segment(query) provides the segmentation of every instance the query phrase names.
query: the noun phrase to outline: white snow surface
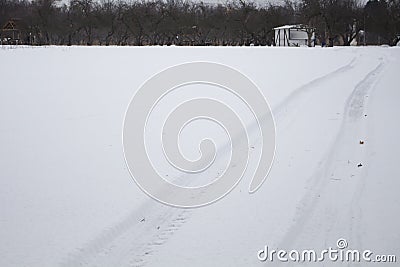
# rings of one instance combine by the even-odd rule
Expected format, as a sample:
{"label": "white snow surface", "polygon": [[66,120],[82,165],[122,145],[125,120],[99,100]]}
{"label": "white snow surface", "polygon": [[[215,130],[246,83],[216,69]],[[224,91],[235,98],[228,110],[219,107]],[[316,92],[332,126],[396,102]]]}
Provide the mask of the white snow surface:
{"label": "white snow surface", "polygon": [[[1,47],[0,55],[0,266],[265,266],[257,258],[257,252],[266,245],[276,249],[323,249],[335,246],[337,238],[345,238],[353,249],[369,249],[381,254],[400,254],[400,173],[398,155],[400,150],[399,99],[400,47],[292,48],[253,47],[241,48],[215,47],[30,47],[17,48]],[[248,194],[248,188],[260,149],[256,126],[252,127],[251,116],[243,115],[253,140],[249,168],[239,185],[223,199],[211,205],[195,209],[178,209],[158,203],[141,191],[131,177],[125,164],[122,145],[122,128],[125,111],[133,95],[148,78],[167,67],[190,61],[210,61],[228,65],[248,76],[262,91],[272,108],[276,123],[277,150],[275,160],[267,180],[255,194]],[[202,138],[202,123],[182,136],[185,156],[196,158],[198,154],[196,143]],[[193,89],[171,99],[179,102],[181,98],[197,94],[215,94],[239,109],[243,108],[228,96],[214,93],[213,88]],[[205,177],[196,177],[206,182],[224,166],[226,159],[222,159]],[[178,177],[171,169],[159,163],[160,171]],[[335,265],[366,266],[361,263],[335,263]],[[217,139],[225,137],[217,127],[214,131]],[[153,131],[155,139],[161,132]],[[157,157],[157,145],[152,154]]]}

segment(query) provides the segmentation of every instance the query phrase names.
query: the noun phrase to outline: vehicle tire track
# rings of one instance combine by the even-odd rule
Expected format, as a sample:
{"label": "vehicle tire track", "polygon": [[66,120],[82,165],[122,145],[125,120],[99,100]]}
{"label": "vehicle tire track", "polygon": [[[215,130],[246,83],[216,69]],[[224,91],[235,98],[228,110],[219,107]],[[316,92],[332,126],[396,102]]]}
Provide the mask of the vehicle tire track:
{"label": "vehicle tire track", "polygon": [[177,231],[186,223],[189,218],[188,214],[190,210],[184,210],[178,214],[167,226],[158,233],[157,233],[150,238],[150,241],[144,244],[143,244],[140,254],[135,251],[131,250],[132,255],[136,255],[129,261],[129,266],[141,267],[147,265],[147,259],[151,256],[157,252],[158,247],[163,245],[171,238],[173,234]]}
{"label": "vehicle tire track", "polygon": [[273,111],[275,116],[280,116],[284,111],[287,112],[288,108],[291,107],[296,100],[310,91],[317,88],[319,84],[324,83],[328,80],[331,80],[344,73],[354,68],[359,57],[353,57],[350,62],[336,69],[335,70],[315,79],[314,79],[307,83],[299,87],[292,92],[281,101]]}
{"label": "vehicle tire track", "polygon": [[[364,117],[365,103],[365,97],[374,87],[378,79],[379,75],[385,67],[385,61],[380,57],[380,62],[374,69],[367,73],[363,79],[357,84],[345,102],[344,115],[340,128],[330,148],[327,152],[317,171],[310,177],[307,187],[312,189],[303,198],[297,207],[297,211],[294,217],[294,223],[285,235],[279,245],[280,248],[292,248],[296,244],[300,237],[308,236],[304,240],[309,241],[316,233],[319,229],[325,235],[329,233],[337,222],[336,210],[332,210],[327,216],[326,209],[333,209],[342,205],[347,199],[338,192],[337,200],[334,207],[320,207],[321,203],[320,196],[330,182],[331,173],[335,170],[336,157],[340,152],[341,147],[349,145],[343,142],[346,135],[353,132],[348,130],[348,127]],[[354,226],[350,224],[349,228],[350,234],[356,246],[359,245],[359,237],[353,235]],[[321,224],[320,216],[326,216],[330,217],[323,222],[330,222],[329,225]],[[361,214],[354,214],[358,211],[351,209],[349,216],[361,216]],[[354,196],[349,196],[351,203]],[[329,246],[333,246],[336,244],[324,244]],[[319,207],[322,211],[317,213]],[[325,239],[318,242],[324,243]]]}
{"label": "vehicle tire track", "polygon": [[[120,221],[102,231],[99,235],[71,253],[61,262],[61,266],[109,266],[104,262],[110,262],[111,265],[115,265],[116,260],[120,266],[126,263],[132,266],[145,266],[147,262],[147,258],[155,254],[158,247],[163,245],[188,221],[193,210],[181,209],[169,207],[154,201],[148,200],[138,208],[134,210],[126,217]],[[358,57],[354,57],[346,64],[322,76],[315,79],[296,89],[281,102],[274,110],[278,117],[284,110],[288,112],[288,106],[294,107],[299,97],[303,96],[313,89],[318,88],[319,84],[333,79],[354,67]],[[258,127],[255,122],[254,127]],[[146,221],[141,221],[143,217]],[[137,241],[144,240],[143,242]]]}
{"label": "vehicle tire track", "polygon": [[123,261],[129,258],[139,258],[141,254],[146,255],[146,250],[152,243],[156,244],[157,242],[151,242],[143,243],[138,240],[153,240],[153,238],[157,238],[161,239],[160,244],[165,243],[172,235],[176,231],[187,221],[191,211],[186,209],[180,209],[166,206],[157,202],[147,201],[140,208],[133,211],[125,218],[119,222],[105,229],[96,237],[81,247],[76,249],[68,255],[60,264],[62,266],[109,266],[103,262]]}

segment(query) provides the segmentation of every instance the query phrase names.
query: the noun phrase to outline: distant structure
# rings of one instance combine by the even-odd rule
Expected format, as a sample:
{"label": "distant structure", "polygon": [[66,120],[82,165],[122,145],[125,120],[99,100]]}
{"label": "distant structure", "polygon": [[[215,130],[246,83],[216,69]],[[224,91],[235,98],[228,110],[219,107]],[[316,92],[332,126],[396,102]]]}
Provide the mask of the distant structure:
{"label": "distant structure", "polygon": [[274,28],[274,46],[293,46],[297,47],[302,46],[315,46],[315,29],[304,25],[299,24],[297,25],[286,25]]}
{"label": "distant structure", "polygon": [[17,28],[18,19],[10,19],[2,28],[0,31],[0,44],[15,45],[19,44],[21,39],[21,33],[20,29]]}

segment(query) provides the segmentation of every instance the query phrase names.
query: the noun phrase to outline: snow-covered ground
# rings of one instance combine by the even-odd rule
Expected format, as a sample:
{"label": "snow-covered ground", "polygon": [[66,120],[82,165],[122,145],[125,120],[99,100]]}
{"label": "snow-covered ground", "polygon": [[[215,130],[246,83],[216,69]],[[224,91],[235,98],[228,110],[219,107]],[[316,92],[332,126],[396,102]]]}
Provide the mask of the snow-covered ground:
{"label": "snow-covered ground", "polygon": [[[399,98],[400,49],[383,47],[331,48],[281,48],[259,47],[238,48],[130,47],[53,47],[12,49],[3,46],[0,54],[0,266],[261,266],[278,264],[258,261],[257,252],[267,246],[272,249],[311,249],[320,250],[336,246],[336,239],[345,238],[352,249],[369,249],[378,254],[398,254],[400,250],[400,171],[398,165],[398,153],[400,149]],[[242,72],[256,83],[269,101],[275,117],[277,145],[275,161],[266,182],[255,194],[248,194],[248,187],[259,150],[256,133],[253,137],[249,168],[239,185],[223,199],[211,205],[196,209],[182,209],[166,206],[155,201],[141,191],[130,176],[125,163],[122,146],[122,127],[125,111],[132,96],[144,81],[156,73],[170,66],[190,61],[211,61],[228,65]],[[196,158],[199,128],[208,126],[200,124],[182,138],[187,156]],[[175,101],[192,94],[214,93],[209,87],[170,98]],[[373,263],[341,263],[350,266],[369,266]],[[205,177],[196,177],[206,182],[210,175],[218,175],[219,168]],[[240,108],[229,96],[220,95],[235,107]],[[249,124],[249,134],[257,129]],[[334,263],[326,262],[316,266],[326,266]],[[220,137],[219,129],[214,129],[216,136]]]}

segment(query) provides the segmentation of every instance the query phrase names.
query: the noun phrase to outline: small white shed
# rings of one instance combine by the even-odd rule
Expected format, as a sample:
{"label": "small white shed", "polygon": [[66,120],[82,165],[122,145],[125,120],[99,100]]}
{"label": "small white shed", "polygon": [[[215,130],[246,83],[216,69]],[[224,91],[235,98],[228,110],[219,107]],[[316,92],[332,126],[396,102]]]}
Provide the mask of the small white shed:
{"label": "small white shed", "polygon": [[303,25],[285,25],[278,27],[274,28],[274,38],[275,46],[308,46],[308,34],[311,34],[311,45],[313,46],[315,45],[314,40],[315,42],[315,34],[314,29]]}

